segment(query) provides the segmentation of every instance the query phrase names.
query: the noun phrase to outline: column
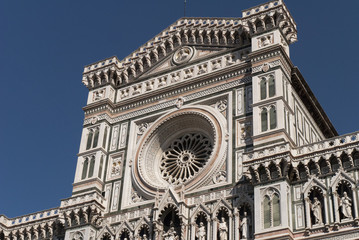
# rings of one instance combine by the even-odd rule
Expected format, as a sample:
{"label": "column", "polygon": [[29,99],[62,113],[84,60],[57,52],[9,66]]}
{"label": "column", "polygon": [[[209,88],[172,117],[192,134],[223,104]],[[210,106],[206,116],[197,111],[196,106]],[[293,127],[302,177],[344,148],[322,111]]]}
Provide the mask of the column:
{"label": "column", "polygon": [[[334,200],[334,217],[333,219],[333,214],[331,214],[331,219],[332,217],[333,221],[339,223],[340,221],[339,207],[338,198],[338,194],[337,192],[333,192]],[[332,204],[330,206],[332,209]],[[330,200],[329,200],[330,202],[332,201]]]}
{"label": "column", "polygon": [[233,216],[231,213],[229,217],[228,227],[229,235],[228,233],[229,237],[229,240],[235,239],[233,237]]}
{"label": "column", "polygon": [[209,239],[217,240],[217,229],[218,223],[217,223],[218,221],[216,217],[212,218],[212,236],[210,236],[211,238]]}

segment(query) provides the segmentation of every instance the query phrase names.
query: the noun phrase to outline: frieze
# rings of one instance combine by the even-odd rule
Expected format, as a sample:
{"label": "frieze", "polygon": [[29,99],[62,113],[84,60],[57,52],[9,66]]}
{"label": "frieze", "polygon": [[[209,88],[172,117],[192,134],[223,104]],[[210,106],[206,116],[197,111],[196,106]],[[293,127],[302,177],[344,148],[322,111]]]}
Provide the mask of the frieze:
{"label": "frieze", "polygon": [[[171,100],[143,109],[122,115],[115,118],[112,118],[105,113],[97,116],[99,121],[105,119],[111,124],[123,121],[135,117],[163,109],[176,105],[177,98],[176,100]],[[250,76],[228,83],[198,92],[185,96],[186,101],[197,99],[203,96],[205,96],[222,91],[240,86],[240,85],[245,84],[251,82],[252,78]],[[236,76],[234,73],[232,74],[228,74],[219,78],[213,79],[207,82],[212,82],[222,80],[227,78]],[[91,117],[84,120],[84,125],[89,125]],[[181,90],[178,90],[172,93],[177,93]],[[185,87],[184,89],[189,89],[189,87]],[[196,84],[197,86],[201,84]]]}
{"label": "frieze", "polygon": [[[277,60],[270,62],[262,64],[262,65],[252,68],[252,73],[256,73],[259,72],[264,71],[266,66],[269,66],[269,68],[273,68],[280,65],[281,64],[281,60]],[[267,72],[269,70],[268,68]]]}
{"label": "frieze", "polygon": [[[244,54],[245,50],[241,50],[236,52],[225,55],[213,60],[208,60],[192,66],[189,68],[184,68],[176,72],[174,72],[157,77],[149,79],[141,83],[137,83],[122,89],[118,89],[119,93],[116,101],[119,102],[125,99],[128,99],[132,97],[137,96],[143,93],[154,91],[159,88],[167,87],[183,81],[188,80],[194,77],[201,75],[209,74],[220,69],[233,65],[235,63],[244,63],[240,60],[239,56]],[[220,63],[224,60],[225,64],[223,67]],[[215,62],[215,65],[211,65],[212,62]]]}

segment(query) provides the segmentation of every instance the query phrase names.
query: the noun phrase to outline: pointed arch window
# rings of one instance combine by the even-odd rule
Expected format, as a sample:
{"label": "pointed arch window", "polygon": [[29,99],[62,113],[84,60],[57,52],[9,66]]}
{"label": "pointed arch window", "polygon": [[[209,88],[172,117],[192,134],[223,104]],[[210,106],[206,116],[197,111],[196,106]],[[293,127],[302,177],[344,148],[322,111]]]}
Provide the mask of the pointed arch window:
{"label": "pointed arch window", "polygon": [[99,127],[95,127],[95,128],[88,129],[87,141],[86,146],[86,150],[97,147],[98,143],[99,133]]}
{"label": "pointed arch window", "polygon": [[88,135],[86,149],[87,150],[91,148],[93,136],[93,132],[92,129],[90,129]]}
{"label": "pointed arch window", "polygon": [[[264,132],[268,130],[272,130],[276,128],[277,128],[277,120],[276,107],[272,105],[272,106],[266,108],[265,106],[261,111],[260,118],[261,116],[261,131]],[[268,110],[269,108],[269,112]]]}
{"label": "pointed arch window", "polygon": [[101,156],[99,170],[98,174],[98,178],[102,179],[100,178],[102,177],[103,163],[104,159],[103,158],[105,157]]}
{"label": "pointed arch window", "polygon": [[268,81],[268,92],[269,97],[273,97],[275,94],[275,81],[274,76],[270,75]]}
{"label": "pointed arch window", "polygon": [[82,178],[82,180],[86,178],[88,169],[88,163],[89,159],[88,161],[87,157],[83,163],[82,174],[81,180]]}
{"label": "pointed arch window", "polygon": [[269,115],[270,119],[270,128],[271,130],[276,128],[277,126],[276,114],[276,110],[274,106],[273,105],[270,109]]}
{"label": "pointed arch window", "polygon": [[262,79],[260,83],[260,96],[261,100],[266,99],[267,97],[267,82],[265,78],[262,78]]}
{"label": "pointed arch window", "polygon": [[266,195],[265,194],[263,201],[263,227],[266,228],[280,226],[280,199],[279,194],[275,193],[270,196]]}
{"label": "pointed arch window", "polygon": [[95,159],[93,156],[90,161],[90,165],[89,169],[88,178],[91,178],[92,177],[94,172]]}
{"label": "pointed arch window", "polygon": [[261,115],[261,128],[262,132],[267,131],[268,129],[268,115],[267,110],[265,107],[263,110],[262,108]]}
{"label": "pointed arch window", "polygon": [[262,77],[260,81],[260,100],[263,100],[267,98],[268,97],[274,97],[276,93],[275,80],[274,76],[272,75],[267,76],[269,77]]}
{"label": "pointed arch window", "polygon": [[108,128],[106,126],[104,133],[103,142],[102,146],[105,150],[106,146],[107,136],[108,132]]}

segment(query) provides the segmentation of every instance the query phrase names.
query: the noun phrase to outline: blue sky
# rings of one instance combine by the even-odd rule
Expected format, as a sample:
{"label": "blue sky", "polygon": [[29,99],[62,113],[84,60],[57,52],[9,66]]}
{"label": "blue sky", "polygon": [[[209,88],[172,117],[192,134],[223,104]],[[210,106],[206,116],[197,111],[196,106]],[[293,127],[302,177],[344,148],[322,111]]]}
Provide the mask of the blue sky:
{"label": "blue sky", "polygon": [[[59,0],[55,1],[41,0],[32,1],[24,0],[0,1],[0,104],[2,113],[0,119],[0,182],[1,186],[0,213],[10,217],[14,217],[59,206],[61,199],[71,196],[72,185],[77,158],[83,119],[82,107],[86,104],[87,90],[81,83],[83,66],[114,55],[121,59],[130,53],[183,15],[183,0],[146,0],[129,1]],[[359,21],[359,16],[356,11],[359,7],[359,1],[349,0],[342,3],[335,1],[303,1],[287,0],[285,2],[298,26],[298,42],[291,46],[291,57],[294,64],[298,66],[319,101],[340,134],[352,132],[359,130],[358,92],[359,86],[358,70],[359,66],[359,32],[357,28]],[[266,2],[255,0],[187,0],[187,16],[204,17],[240,17],[242,10]]]}

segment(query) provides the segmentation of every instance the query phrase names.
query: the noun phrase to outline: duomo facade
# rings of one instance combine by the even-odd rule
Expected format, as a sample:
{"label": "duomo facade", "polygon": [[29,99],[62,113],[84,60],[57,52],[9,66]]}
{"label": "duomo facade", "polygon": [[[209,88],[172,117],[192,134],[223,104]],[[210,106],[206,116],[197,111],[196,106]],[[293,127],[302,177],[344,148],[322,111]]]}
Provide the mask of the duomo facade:
{"label": "duomo facade", "polygon": [[122,60],[112,57],[85,67],[82,81],[89,90],[82,135],[71,197],[62,200],[59,207],[15,218],[0,215],[0,240],[52,239],[57,240],[146,240],[197,240],[278,239],[359,239],[359,132],[339,136],[298,69],[293,64],[290,58],[290,45],[297,40],[296,24],[282,0],[276,0],[243,11],[240,18],[181,18]]}

